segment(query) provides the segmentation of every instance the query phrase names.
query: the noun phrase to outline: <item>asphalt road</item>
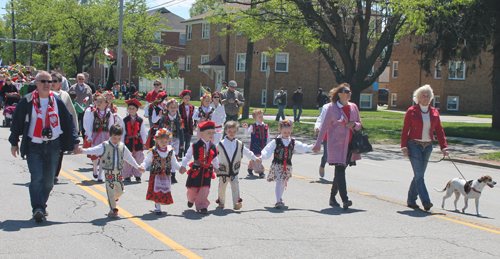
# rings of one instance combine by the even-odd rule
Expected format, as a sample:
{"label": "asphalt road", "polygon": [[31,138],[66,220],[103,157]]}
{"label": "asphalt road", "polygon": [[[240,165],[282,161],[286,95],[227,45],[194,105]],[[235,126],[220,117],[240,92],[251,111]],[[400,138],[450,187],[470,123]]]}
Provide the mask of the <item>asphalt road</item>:
{"label": "asphalt road", "polygon": [[[29,177],[26,161],[11,156],[8,140],[9,130],[0,127],[0,161],[4,168],[0,173],[0,198],[2,206],[0,213],[0,258],[185,258],[426,258],[456,258],[464,256],[478,258],[499,258],[500,226],[499,188],[485,188],[480,201],[481,218],[475,215],[474,201],[471,201],[465,215],[453,210],[453,198],[448,199],[444,211],[440,206],[443,194],[434,191],[433,186],[441,190],[451,178],[461,177],[449,162],[429,164],[426,176],[426,181],[434,207],[430,213],[405,207],[408,187],[413,174],[408,160],[396,153],[373,152],[365,156],[356,166],[347,169],[347,182],[353,206],[347,210],[329,206],[328,201],[334,167],[327,167],[325,179],[320,179],[318,173],[320,155],[296,153],[293,158],[294,173],[283,196],[286,206],[282,209],[275,209],[274,183],[246,175],[245,169],[239,176],[243,208],[239,211],[216,209],[217,181],[212,180],[209,215],[202,215],[186,207],[185,175],[177,176],[180,183],[172,186],[174,204],[161,208],[168,213],[158,216],[154,214],[154,203],[145,200],[149,174],[144,174],[142,183],[127,183],[124,194],[118,203],[120,207],[120,219],[110,219],[105,216],[108,210],[104,185],[93,181],[90,160],[84,155],[65,155],[60,181],[54,188],[48,203],[48,221],[40,224],[32,220],[28,189]],[[467,178],[476,179],[488,173],[496,181],[500,180],[499,172],[491,169],[459,164],[461,170]],[[459,209],[464,205],[461,198],[458,203]],[[248,161],[245,157],[243,165],[244,170]],[[269,168],[270,159],[263,163]],[[303,141],[313,144],[310,138]],[[227,199],[231,199],[229,189]]]}

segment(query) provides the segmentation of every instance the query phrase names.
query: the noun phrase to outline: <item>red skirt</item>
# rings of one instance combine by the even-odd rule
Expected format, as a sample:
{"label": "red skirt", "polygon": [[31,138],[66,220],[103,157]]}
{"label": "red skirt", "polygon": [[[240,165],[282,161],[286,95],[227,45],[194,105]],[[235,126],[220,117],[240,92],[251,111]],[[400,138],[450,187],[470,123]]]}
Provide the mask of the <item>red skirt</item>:
{"label": "red skirt", "polygon": [[164,205],[168,205],[173,203],[171,192],[164,193],[162,192],[156,192],[154,191],[155,187],[155,179],[156,175],[152,174],[151,174],[149,179],[149,183],[148,188],[146,199],[149,200],[156,202],[154,203],[159,203]]}

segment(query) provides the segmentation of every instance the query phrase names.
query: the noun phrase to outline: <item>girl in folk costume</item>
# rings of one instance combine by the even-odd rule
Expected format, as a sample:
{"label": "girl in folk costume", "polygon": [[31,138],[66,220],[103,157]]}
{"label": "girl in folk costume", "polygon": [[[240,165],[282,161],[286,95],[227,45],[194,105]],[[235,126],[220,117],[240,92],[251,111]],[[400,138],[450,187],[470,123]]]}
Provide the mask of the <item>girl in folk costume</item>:
{"label": "girl in folk costume", "polygon": [[118,114],[117,110],[117,106],[113,103],[115,98],[113,93],[111,92],[113,91],[108,91],[103,95],[105,95],[108,101],[108,107],[111,111],[112,112],[112,116],[114,116],[115,120],[115,124],[118,124],[122,126],[123,127],[125,127],[125,125],[123,121],[123,118]]}
{"label": "girl in folk costume", "polygon": [[261,160],[255,156],[253,152],[247,149],[241,141],[236,139],[235,138],[238,132],[238,122],[234,121],[228,121],[225,125],[226,138],[217,145],[217,149],[219,152],[219,172],[217,175],[219,178],[219,193],[217,202],[220,208],[225,208],[225,191],[228,184],[230,181],[233,201],[233,208],[238,211],[242,206],[242,200],[240,197],[238,177],[239,170],[241,166],[241,161],[244,154],[249,159],[259,162],[260,164]]}
{"label": "girl in folk costume", "polygon": [[293,166],[291,162],[294,150],[304,153],[312,150],[314,145],[307,145],[290,137],[293,130],[293,124],[288,120],[283,121],[279,122],[279,135],[264,147],[261,153],[261,159],[267,159],[273,157],[272,163],[268,177],[268,182],[276,181],[276,187],[275,191],[276,195],[276,201],[275,208],[280,208],[284,206],[282,196],[288,181],[292,175]]}
{"label": "girl in folk costume", "polygon": [[189,147],[191,143],[191,138],[193,135],[193,131],[194,127],[193,120],[194,106],[190,104],[190,97],[191,91],[189,90],[185,90],[178,96],[181,97],[183,103],[179,106],[179,112],[183,121],[184,127],[184,148],[180,154],[178,156],[182,157]]}
{"label": "girl in folk costume", "polygon": [[164,112],[165,108],[167,107],[163,104],[164,100],[169,96],[165,92],[161,92],[157,95],[157,99],[152,103],[151,103],[149,107],[151,120],[153,124],[152,124],[148,134],[148,139],[146,145],[149,149],[155,146],[154,138],[156,134],[156,132],[159,128],[159,121]]}
{"label": "girl in folk costume", "polygon": [[[173,98],[164,102],[166,102],[166,108],[167,112],[163,115],[159,121],[159,128],[166,128],[172,133],[172,137],[170,139],[170,145],[174,148],[176,155],[176,160],[180,151],[184,149],[184,132],[182,120],[180,115],[178,111],[178,102]],[[175,170],[173,167],[172,170],[171,179],[172,183],[177,183],[175,176]]]}
{"label": "girl in folk costume", "polygon": [[[250,145],[250,150],[256,155],[260,155],[262,150],[270,141],[269,128],[268,124],[264,123],[264,111],[260,109],[256,109],[252,112],[252,116],[256,123],[249,125],[245,123],[241,125],[246,128],[245,135],[250,135],[251,140]],[[260,178],[265,178],[265,169],[263,165],[259,163],[255,163],[251,160],[248,165],[248,175],[253,177],[253,170],[257,175],[258,173]]]}
{"label": "girl in folk costume", "polygon": [[[115,116],[113,116],[111,109],[107,108],[108,106],[108,100],[105,95],[98,92],[94,93],[94,100],[96,105],[94,108],[90,108],[85,111],[83,123],[86,135],[86,140],[84,144],[84,148],[99,146],[102,142],[109,140],[109,130],[111,126],[117,123]],[[98,182],[102,182],[102,166],[100,166],[99,173],[98,175],[97,170],[97,166],[99,162],[100,156],[96,155],[89,155],[93,162],[93,174],[94,178],[98,178]]]}
{"label": "girl in folk costume", "polygon": [[186,184],[187,190],[188,206],[190,209],[196,203],[196,210],[204,214],[208,213],[207,209],[209,204],[208,197],[211,183],[211,179],[215,179],[214,169],[217,174],[219,168],[218,157],[218,152],[215,145],[213,143],[215,132],[215,123],[212,121],[207,121],[200,124],[201,139],[190,146],[182,162],[182,166],[179,172],[182,173],[186,172],[186,164],[194,157],[194,162],[190,163],[190,169],[188,172],[188,178]]}
{"label": "girl in folk costume", "polygon": [[[139,164],[143,162],[144,158],[143,149],[144,149],[143,144],[147,137],[147,132],[146,128],[145,123],[142,117],[138,116],[138,110],[142,105],[138,100],[134,98],[126,101],[128,115],[123,120],[125,127],[124,126],[125,131],[123,135],[121,140],[130,151],[135,159]],[[138,170],[128,164],[124,165],[123,173],[124,181],[129,182],[131,181],[131,177],[134,176],[137,182],[141,182],[142,173]]]}
{"label": "girl in folk costume", "polygon": [[223,126],[226,119],[225,109],[221,102],[220,93],[216,91],[212,94],[212,101],[210,105],[214,110],[211,120],[215,122],[215,129],[216,133],[214,139],[214,144],[216,145],[220,142],[222,138],[223,132],[222,126]]}
{"label": "girl in folk costume", "polygon": [[154,201],[156,205],[156,214],[161,216],[161,205],[168,205],[173,203],[171,192],[171,178],[169,177],[173,168],[177,169],[177,170],[181,168],[177,161],[175,152],[172,146],[168,145],[172,134],[168,129],[162,128],[157,131],[155,136],[156,146],[148,152],[144,161],[141,165],[145,168],[151,166],[149,182],[146,198],[148,200]]}
{"label": "girl in folk costume", "polygon": [[[194,121],[198,121],[198,124],[203,122],[212,120],[212,115],[215,110],[215,109],[210,106],[211,101],[211,97],[210,93],[204,93],[202,97],[200,98],[201,104],[201,106],[194,111],[193,118]],[[197,127],[197,139],[201,139],[200,131],[199,127]]]}

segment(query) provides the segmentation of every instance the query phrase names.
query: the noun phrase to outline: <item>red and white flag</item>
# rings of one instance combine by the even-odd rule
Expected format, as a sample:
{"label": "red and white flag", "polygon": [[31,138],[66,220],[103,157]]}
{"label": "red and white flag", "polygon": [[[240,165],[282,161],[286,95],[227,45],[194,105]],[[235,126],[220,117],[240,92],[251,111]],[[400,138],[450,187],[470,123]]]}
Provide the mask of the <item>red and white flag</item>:
{"label": "red and white flag", "polygon": [[112,59],[114,58],[113,53],[109,51],[107,47],[106,47],[104,51],[104,54]]}

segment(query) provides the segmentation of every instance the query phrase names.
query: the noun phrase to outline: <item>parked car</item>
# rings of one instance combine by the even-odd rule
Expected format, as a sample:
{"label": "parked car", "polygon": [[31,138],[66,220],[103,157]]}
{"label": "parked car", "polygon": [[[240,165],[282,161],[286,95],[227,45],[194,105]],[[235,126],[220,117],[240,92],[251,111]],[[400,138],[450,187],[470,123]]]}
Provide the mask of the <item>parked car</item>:
{"label": "parked car", "polygon": [[378,105],[386,105],[388,104],[389,90],[387,89],[379,89],[378,92]]}

